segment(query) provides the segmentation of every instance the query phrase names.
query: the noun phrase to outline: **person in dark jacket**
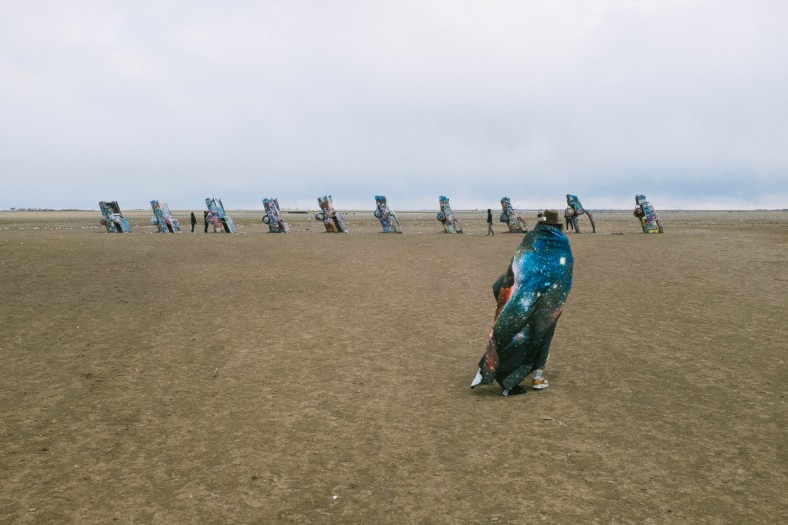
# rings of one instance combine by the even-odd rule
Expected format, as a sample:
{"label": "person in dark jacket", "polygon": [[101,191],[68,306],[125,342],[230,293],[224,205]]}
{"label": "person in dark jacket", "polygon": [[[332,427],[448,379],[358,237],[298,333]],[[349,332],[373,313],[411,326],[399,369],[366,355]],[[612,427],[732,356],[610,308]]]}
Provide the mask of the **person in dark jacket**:
{"label": "person in dark jacket", "polygon": [[191,221],[191,233],[194,233],[195,226],[197,222],[194,212],[191,212],[190,223]]}
{"label": "person in dark jacket", "polygon": [[207,233],[208,231],[208,227],[209,223],[208,218],[208,211],[204,211],[204,233]]}
{"label": "person in dark jacket", "polygon": [[543,374],[557,322],[572,285],[573,259],[568,239],[562,231],[563,224],[556,210],[547,210],[539,215],[537,226],[526,234],[516,251],[506,273],[501,276],[492,287],[497,303],[493,328],[489,338],[486,352],[480,361],[478,370],[471,384],[471,389],[480,384],[487,385],[497,381],[502,388],[502,396],[509,396],[524,393],[520,383],[533,372],[532,388],[539,390],[547,388],[548,383]]}
{"label": "person in dark jacket", "polygon": [[487,209],[487,225],[488,227],[487,236],[491,236],[490,235],[494,236],[495,234],[492,227],[493,223],[492,212],[491,214],[491,209]]}

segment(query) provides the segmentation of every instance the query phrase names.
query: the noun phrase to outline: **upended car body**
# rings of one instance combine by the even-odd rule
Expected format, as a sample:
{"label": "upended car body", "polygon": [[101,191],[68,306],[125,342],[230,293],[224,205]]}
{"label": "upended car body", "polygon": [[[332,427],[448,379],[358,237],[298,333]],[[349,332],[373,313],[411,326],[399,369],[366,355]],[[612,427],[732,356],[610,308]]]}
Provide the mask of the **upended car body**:
{"label": "upended car body", "polygon": [[595,222],[593,214],[584,208],[576,195],[568,194],[566,195],[567,203],[567,207],[565,210],[564,216],[567,223],[567,231],[571,230],[576,233],[580,233],[579,222],[579,216],[586,214],[592,226],[592,230],[595,234]]}
{"label": "upended car body", "polygon": [[150,202],[154,215],[151,219],[151,222],[158,227],[159,233],[181,233],[181,226],[178,220],[173,216],[165,202],[157,200],[151,200]]}
{"label": "upended car body", "polygon": [[643,233],[662,233],[664,232],[662,223],[655,210],[647,200],[645,195],[637,194],[635,198],[636,202],[636,207],[633,212],[633,215],[639,219],[642,227]]}
{"label": "upended car body", "polygon": [[318,203],[321,211],[315,214],[315,219],[324,223],[325,228],[328,233],[349,233],[347,225],[342,215],[334,209],[332,197],[331,195],[320,197],[318,197]]}
{"label": "upended car body", "polygon": [[388,208],[386,196],[376,195],[375,198],[376,204],[376,208],[373,215],[380,221],[384,233],[402,233],[402,229],[396,213]]}
{"label": "upended car body", "polygon": [[281,216],[278,199],[264,198],[263,202],[265,213],[261,221],[269,227],[269,233],[289,233],[289,225]]}
{"label": "upended car body", "polygon": [[439,196],[439,206],[440,210],[437,215],[437,220],[441,222],[445,233],[463,233],[462,227],[459,222],[454,216],[450,205],[449,198],[445,196]]}
{"label": "upended car body", "polygon": [[517,213],[512,206],[510,198],[504,196],[501,201],[502,212],[500,216],[500,221],[507,224],[508,231],[511,233],[527,233],[527,227],[525,218]]}
{"label": "upended car body", "polygon": [[131,227],[127,219],[123,215],[116,200],[108,202],[104,201],[100,201],[99,204],[102,216],[101,224],[105,226],[108,233],[131,233]]}
{"label": "upended car body", "polygon": [[214,231],[230,233],[234,234],[237,233],[237,228],[232,219],[225,211],[221,199],[217,198],[206,198],[205,200],[209,213],[206,218],[214,226]]}

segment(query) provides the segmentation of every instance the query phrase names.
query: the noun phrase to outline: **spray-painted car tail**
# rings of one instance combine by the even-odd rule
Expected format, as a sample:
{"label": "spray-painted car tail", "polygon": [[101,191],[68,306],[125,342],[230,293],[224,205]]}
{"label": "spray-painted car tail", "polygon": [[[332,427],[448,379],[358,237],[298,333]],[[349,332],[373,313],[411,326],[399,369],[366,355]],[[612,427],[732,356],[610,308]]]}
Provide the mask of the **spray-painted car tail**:
{"label": "spray-painted car tail", "polygon": [[564,214],[567,228],[567,232],[571,230],[576,233],[580,233],[579,224],[579,217],[584,214],[587,215],[592,227],[592,230],[595,234],[595,221],[592,213],[584,208],[576,195],[568,194],[566,195],[567,203],[567,207]]}
{"label": "spray-painted car tail", "polygon": [[453,216],[448,197],[444,196],[439,196],[439,202],[440,210],[437,215],[436,219],[442,223],[445,233],[463,233],[462,227],[457,219]]}
{"label": "spray-painted car tail", "polygon": [[166,203],[158,200],[152,200],[150,202],[154,215],[151,219],[152,223],[157,226],[160,233],[181,233],[181,227],[179,222],[171,213]]}
{"label": "spray-painted car tail", "polygon": [[332,233],[349,233],[347,225],[342,215],[334,209],[331,195],[320,197],[317,198],[321,211],[315,214],[315,219],[323,222],[327,232]]}
{"label": "spray-painted car tail", "polygon": [[506,223],[510,233],[527,233],[527,228],[525,218],[517,214],[511,203],[510,198],[504,196],[501,201],[502,212],[500,216],[500,221]]}
{"label": "spray-painted car tail", "polygon": [[379,219],[384,233],[402,233],[401,225],[395,212],[389,209],[387,205],[387,199],[385,196],[375,195],[376,207],[374,212],[374,216]]}
{"label": "spray-painted car tail", "polygon": [[279,205],[277,199],[264,198],[263,202],[265,213],[262,219],[263,223],[268,225],[269,229],[269,233],[289,233],[289,226],[285,220],[281,217]]}
{"label": "spray-painted car tail", "polygon": [[131,227],[127,219],[122,214],[117,201],[109,201],[111,202],[100,201],[99,204],[102,216],[101,224],[106,227],[108,233],[131,233]]}
{"label": "spray-painted car tail", "polygon": [[215,232],[237,233],[237,228],[232,219],[225,211],[221,199],[215,198],[206,198],[205,200],[209,213],[206,218],[213,226]]}
{"label": "spray-painted car tail", "polygon": [[637,205],[633,213],[640,221],[644,233],[663,233],[663,226],[656,212],[647,200],[645,196],[641,194],[637,194],[635,198]]}

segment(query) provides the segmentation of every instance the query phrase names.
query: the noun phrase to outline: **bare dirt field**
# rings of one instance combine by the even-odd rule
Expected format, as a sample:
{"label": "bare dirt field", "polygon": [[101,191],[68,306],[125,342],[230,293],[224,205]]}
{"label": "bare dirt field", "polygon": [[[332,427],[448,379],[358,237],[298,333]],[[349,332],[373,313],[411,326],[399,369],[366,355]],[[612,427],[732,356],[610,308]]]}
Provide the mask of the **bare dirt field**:
{"label": "bare dirt field", "polygon": [[547,390],[504,399],[498,387],[469,388],[489,332],[495,305],[490,287],[507,266],[520,235],[485,236],[485,212],[459,213],[466,235],[442,235],[434,213],[400,213],[406,235],[384,235],[370,211],[346,214],[352,235],[326,234],[311,215],[284,214],[294,231],[288,235],[265,234],[259,212],[233,212],[240,234],[155,234],[147,212],[128,212],[134,231],[131,235],[105,234],[97,212],[0,212],[0,523],[539,523],[788,523],[787,351],[788,347],[788,212],[660,212],[667,233],[645,236],[630,212],[597,212],[600,233],[570,235],[575,261],[574,285],[553,342]]}

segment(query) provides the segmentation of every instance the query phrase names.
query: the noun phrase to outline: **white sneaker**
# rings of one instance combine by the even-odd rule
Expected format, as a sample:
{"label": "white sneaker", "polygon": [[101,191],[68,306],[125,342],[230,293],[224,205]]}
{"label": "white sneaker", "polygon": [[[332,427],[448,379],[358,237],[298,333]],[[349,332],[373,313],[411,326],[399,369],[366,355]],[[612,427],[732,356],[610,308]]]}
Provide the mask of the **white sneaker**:
{"label": "white sneaker", "polygon": [[539,377],[541,378],[534,378],[532,388],[536,390],[542,390],[548,388],[549,384],[547,379],[543,377]]}

